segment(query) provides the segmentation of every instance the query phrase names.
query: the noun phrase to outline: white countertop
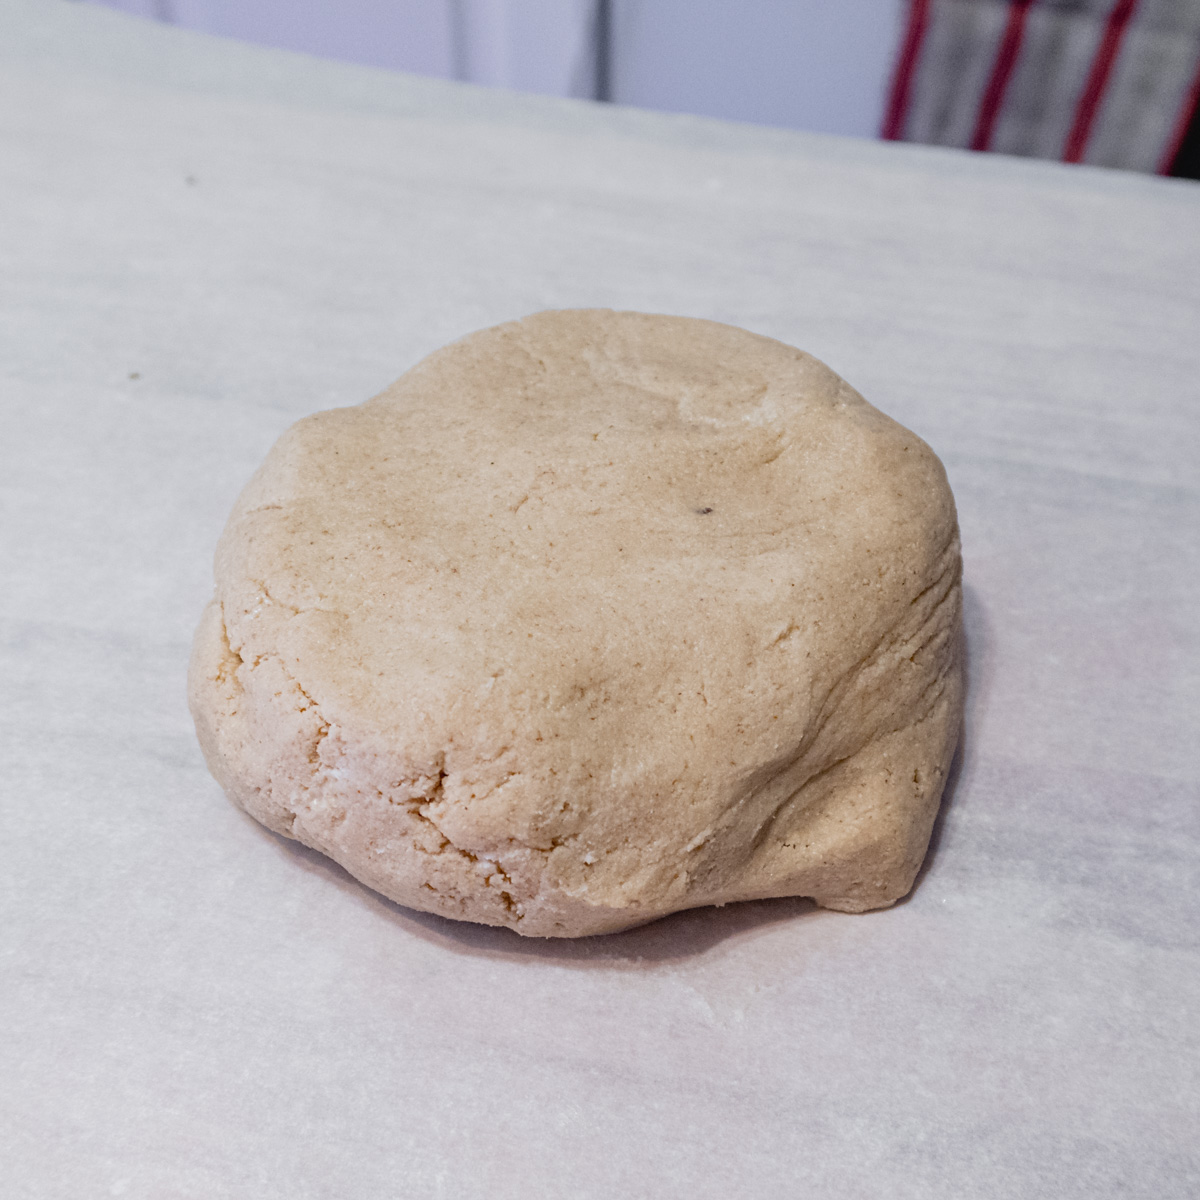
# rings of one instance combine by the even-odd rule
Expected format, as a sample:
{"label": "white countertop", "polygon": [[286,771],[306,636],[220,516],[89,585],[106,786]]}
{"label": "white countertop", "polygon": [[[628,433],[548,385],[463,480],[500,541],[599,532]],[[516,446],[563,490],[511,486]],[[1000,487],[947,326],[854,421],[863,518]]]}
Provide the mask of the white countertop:
{"label": "white countertop", "polygon": [[[1191,1199],[1200,1186],[1200,184],[966,154],[842,140],[485,92],[224,43],[56,0],[0,0],[0,717],[0,1193],[12,1200],[120,1196],[151,1200],[595,1197]],[[821,357],[942,455],[960,504],[971,688],[964,748],[925,873],[908,902],[857,918],[786,900],[687,913],[621,936],[546,944],[409,912],[376,897],[322,858],[273,836],[231,807],[204,768],[184,702],[184,675],[192,628],[210,588],[210,553],[235,495],[276,437],[300,415],[369,398],[426,352],[468,331],[546,307],[609,306],[717,318],[786,340]]]}

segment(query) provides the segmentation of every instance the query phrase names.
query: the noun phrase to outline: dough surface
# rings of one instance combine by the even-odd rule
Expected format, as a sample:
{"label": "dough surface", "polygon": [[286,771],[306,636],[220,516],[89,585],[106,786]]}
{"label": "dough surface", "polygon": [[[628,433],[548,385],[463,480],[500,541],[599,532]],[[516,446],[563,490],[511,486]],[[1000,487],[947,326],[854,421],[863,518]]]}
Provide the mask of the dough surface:
{"label": "dough surface", "polygon": [[796,894],[845,912],[888,906],[909,891],[924,854],[961,723],[960,550],[954,503],[940,461],[920,439],[883,415],[811,355],[715,322],[601,310],[546,312],[475,334],[432,354],[371,402],[307,417],[285,433],[239,498],[216,552],[215,592],[196,633],[188,698],[209,767],[232,799],[266,826],[326,853],[364,883],[403,905],[546,937],[617,931],[684,907]]}

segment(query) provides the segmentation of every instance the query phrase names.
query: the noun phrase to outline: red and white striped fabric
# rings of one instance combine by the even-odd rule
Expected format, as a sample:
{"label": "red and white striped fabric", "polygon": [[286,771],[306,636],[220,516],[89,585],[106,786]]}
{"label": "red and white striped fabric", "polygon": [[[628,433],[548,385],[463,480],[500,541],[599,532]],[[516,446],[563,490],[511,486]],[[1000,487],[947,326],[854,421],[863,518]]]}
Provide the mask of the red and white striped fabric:
{"label": "red and white striped fabric", "polygon": [[901,44],[882,130],[887,138],[1170,174],[1200,102],[1200,0],[910,0],[907,25]]}

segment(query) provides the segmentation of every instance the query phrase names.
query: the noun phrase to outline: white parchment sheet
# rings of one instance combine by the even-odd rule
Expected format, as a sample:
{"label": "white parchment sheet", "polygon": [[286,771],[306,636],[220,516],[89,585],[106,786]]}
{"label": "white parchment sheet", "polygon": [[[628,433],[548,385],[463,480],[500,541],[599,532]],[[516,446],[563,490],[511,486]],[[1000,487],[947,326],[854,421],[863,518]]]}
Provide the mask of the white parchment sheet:
{"label": "white parchment sheet", "polygon": [[[0,1195],[13,1200],[121,1196],[150,1200],[596,1197],[1188,1199],[1200,1195],[1200,600],[1200,184],[838,139],[485,92],[251,49],[56,0],[0,0],[0,1030]],[[377,898],[320,857],[273,836],[233,809],[205,771],[184,703],[184,673],[192,630],[211,585],[210,554],[235,495],[280,432],[307,412],[368,399],[429,350],[474,329],[546,307],[605,306],[718,318],[804,347],[932,444],[946,463],[961,511],[971,692],[964,745],[926,869],[912,898],[892,910],[853,918],[788,900],[687,913],[625,935],[554,945],[414,914]]]}

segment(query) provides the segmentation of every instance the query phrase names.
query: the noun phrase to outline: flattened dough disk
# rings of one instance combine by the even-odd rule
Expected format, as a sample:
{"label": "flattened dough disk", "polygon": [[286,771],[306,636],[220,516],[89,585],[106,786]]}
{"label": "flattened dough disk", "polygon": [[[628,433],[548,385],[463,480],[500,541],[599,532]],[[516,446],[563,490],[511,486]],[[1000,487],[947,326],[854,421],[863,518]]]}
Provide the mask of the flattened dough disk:
{"label": "flattened dough disk", "polygon": [[239,499],[216,552],[216,589],[196,635],[188,689],[200,741],[212,771],[233,800],[266,826],[328,854],[361,881],[403,905],[546,937],[615,931],[685,907],[794,894],[846,912],[888,906],[909,890],[924,854],[961,722],[960,550],[953,498],[936,455],[812,357],[781,343],[707,321],[586,309],[546,313],[476,333],[431,355],[373,401],[305,418],[283,436]]}

